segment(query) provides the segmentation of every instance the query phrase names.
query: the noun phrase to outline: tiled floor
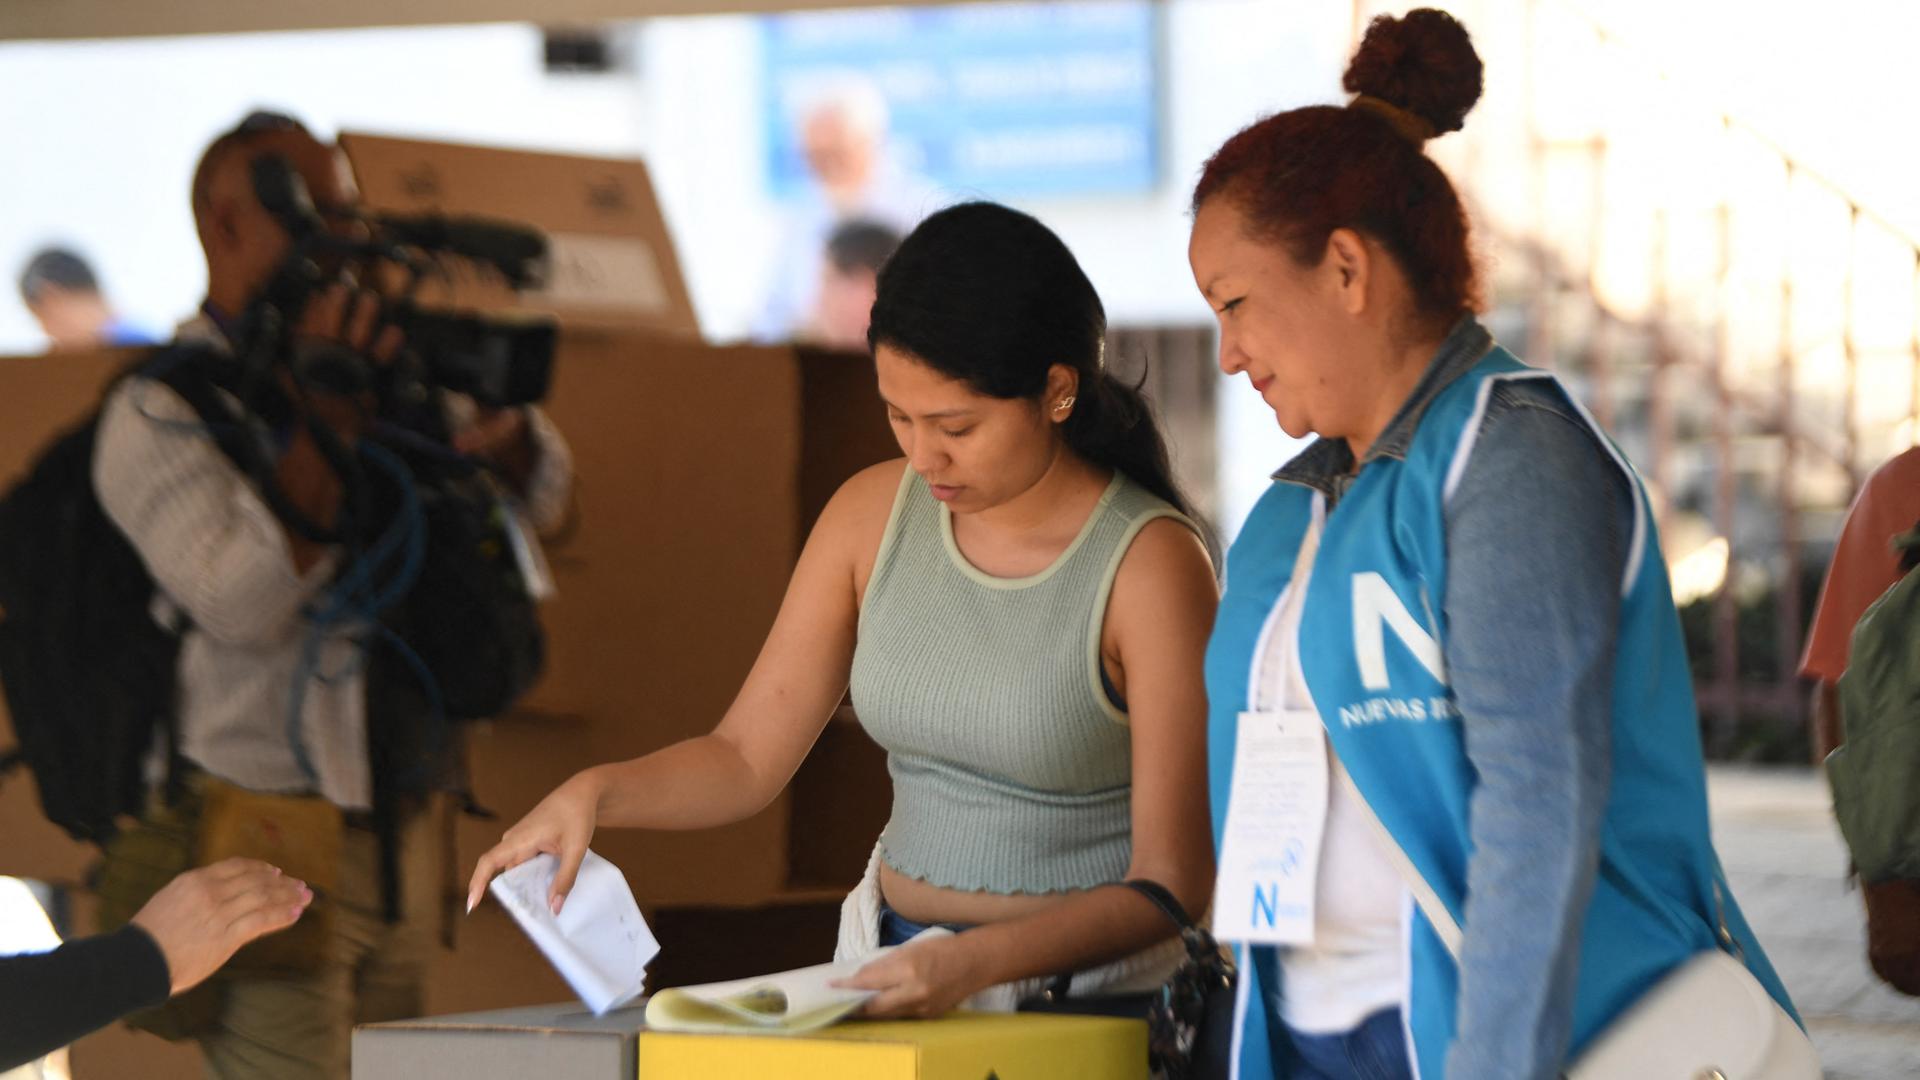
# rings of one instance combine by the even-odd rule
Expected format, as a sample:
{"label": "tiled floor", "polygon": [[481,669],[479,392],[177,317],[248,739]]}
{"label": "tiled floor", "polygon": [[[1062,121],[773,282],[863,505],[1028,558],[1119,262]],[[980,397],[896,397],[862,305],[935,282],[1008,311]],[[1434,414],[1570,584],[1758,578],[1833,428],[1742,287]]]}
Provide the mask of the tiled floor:
{"label": "tiled floor", "polygon": [[1920,1000],[1894,993],[1874,978],[1865,962],[1863,918],[1858,894],[1844,880],[1847,856],[1832,818],[1825,780],[1814,770],[1715,767],[1709,781],[1717,847],[1740,902],[1807,1021],[1830,1080],[1907,1080],[1920,1077]]}

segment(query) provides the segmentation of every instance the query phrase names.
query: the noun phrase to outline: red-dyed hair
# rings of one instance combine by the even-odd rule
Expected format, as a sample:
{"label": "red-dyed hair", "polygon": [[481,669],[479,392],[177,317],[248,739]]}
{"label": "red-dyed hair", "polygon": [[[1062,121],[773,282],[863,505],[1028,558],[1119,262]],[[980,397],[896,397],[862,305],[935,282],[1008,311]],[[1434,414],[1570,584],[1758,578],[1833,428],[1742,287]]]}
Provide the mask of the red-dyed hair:
{"label": "red-dyed hair", "polygon": [[[1376,109],[1312,105],[1264,118],[1230,138],[1208,161],[1193,194],[1193,211],[1218,194],[1230,198],[1259,236],[1279,244],[1301,266],[1319,265],[1333,230],[1348,227],[1379,242],[1398,263],[1414,293],[1420,314],[1448,321],[1482,308],[1478,276],[1469,248],[1469,224],[1457,191],[1421,146]],[[1379,100],[1425,122],[1437,134],[1458,130],[1482,91],[1482,66],[1464,27],[1444,12],[1418,8],[1400,19],[1382,15],[1372,22],[1342,81],[1347,90]]]}

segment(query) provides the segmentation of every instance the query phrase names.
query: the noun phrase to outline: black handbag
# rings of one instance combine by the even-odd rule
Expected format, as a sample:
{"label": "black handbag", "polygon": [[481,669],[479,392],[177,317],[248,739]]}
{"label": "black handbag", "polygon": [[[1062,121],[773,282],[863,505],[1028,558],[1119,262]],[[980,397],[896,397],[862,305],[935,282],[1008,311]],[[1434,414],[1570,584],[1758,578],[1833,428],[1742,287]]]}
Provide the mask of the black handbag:
{"label": "black handbag", "polygon": [[1114,1016],[1145,1019],[1148,1027],[1150,1072],[1154,1080],[1225,1080],[1229,1075],[1237,975],[1236,966],[1207,930],[1195,924],[1171,892],[1154,881],[1131,880],[1120,883],[1147,898],[1176,925],[1187,954],[1166,983],[1150,993],[1069,998],[1070,974],[1057,977],[1039,997],[1020,1004],[1020,1011]]}

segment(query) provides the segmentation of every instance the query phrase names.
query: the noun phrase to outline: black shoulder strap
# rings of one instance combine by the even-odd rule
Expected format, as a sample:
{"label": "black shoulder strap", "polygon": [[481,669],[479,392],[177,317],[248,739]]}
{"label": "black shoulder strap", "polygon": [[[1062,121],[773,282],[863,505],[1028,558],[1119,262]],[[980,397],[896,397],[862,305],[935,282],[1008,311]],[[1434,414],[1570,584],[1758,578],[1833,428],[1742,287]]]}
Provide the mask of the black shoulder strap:
{"label": "black shoulder strap", "polygon": [[190,406],[218,447],[245,474],[252,476],[265,454],[240,413],[222,397],[226,380],[222,379],[224,358],[209,347],[190,344],[176,344],[157,349],[134,364],[128,373],[154,380],[168,387]]}
{"label": "black shoulder strap", "polygon": [[[250,478],[277,518],[292,531],[311,542],[327,544],[340,542],[341,534],[310,519],[288,501],[276,482],[274,457],[268,450],[261,419],[230,403],[224,395],[237,393],[238,368],[227,357],[207,346],[178,344],[158,350],[135,365],[132,372],[159,381],[184,399],[206,427],[206,433],[243,474]],[[351,469],[347,450],[323,437],[322,449],[335,469]]]}
{"label": "black shoulder strap", "polygon": [[1920,565],[1920,522],[1916,522],[1915,526],[1909,532],[1897,535],[1891,539],[1891,546],[1900,554],[1900,568],[1903,573],[1910,572]]}
{"label": "black shoulder strap", "polygon": [[1162,911],[1180,931],[1192,930],[1195,924],[1177,898],[1163,885],[1147,879],[1132,879],[1120,883],[1125,887],[1132,889],[1146,898]]}

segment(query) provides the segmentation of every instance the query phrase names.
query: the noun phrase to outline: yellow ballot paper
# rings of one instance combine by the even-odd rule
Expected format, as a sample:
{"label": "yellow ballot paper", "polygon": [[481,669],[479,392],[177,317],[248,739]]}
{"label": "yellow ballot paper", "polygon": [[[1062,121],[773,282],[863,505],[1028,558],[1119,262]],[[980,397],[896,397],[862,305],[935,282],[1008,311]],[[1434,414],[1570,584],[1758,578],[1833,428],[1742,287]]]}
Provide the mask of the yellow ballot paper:
{"label": "yellow ballot paper", "polygon": [[[862,960],[823,964],[759,977],[664,990],[651,995],[644,1015],[649,1030],[704,1033],[745,1032],[764,1034],[799,1034],[818,1030],[850,1015],[876,992],[833,986],[834,982],[850,978],[867,963],[892,950],[883,949]],[[952,932],[933,926],[912,940],[948,935]]]}

